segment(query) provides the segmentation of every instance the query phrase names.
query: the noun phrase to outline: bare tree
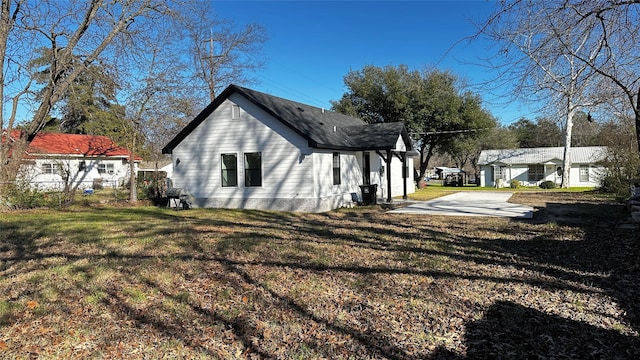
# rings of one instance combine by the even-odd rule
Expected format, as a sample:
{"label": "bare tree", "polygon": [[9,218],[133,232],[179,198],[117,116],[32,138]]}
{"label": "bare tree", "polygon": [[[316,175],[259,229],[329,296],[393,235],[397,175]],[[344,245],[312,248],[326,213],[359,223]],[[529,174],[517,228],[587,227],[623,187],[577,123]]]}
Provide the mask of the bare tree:
{"label": "bare tree", "polygon": [[261,57],[261,46],[267,39],[266,31],[261,25],[252,23],[239,28],[230,20],[218,18],[211,6],[212,2],[197,2],[198,10],[189,13],[196,17],[189,16],[183,24],[190,39],[190,52],[193,57],[193,62],[195,70],[193,79],[207,88],[209,93],[209,100],[213,101],[221,89],[232,83],[248,84],[254,81],[249,74],[263,67],[264,63]]}
{"label": "bare tree", "polygon": [[561,118],[564,131],[564,150],[562,187],[570,187],[571,149],[571,142],[574,117],[578,110],[597,105],[600,101],[595,93],[598,88],[599,81],[594,70],[586,63],[577,59],[575,53],[588,61],[594,61],[605,44],[592,38],[590,33],[598,26],[595,21],[580,21],[580,26],[566,27],[567,22],[578,23],[576,13],[556,2],[509,1],[502,4],[481,31],[500,44],[499,53],[505,67],[501,75],[516,84],[520,96],[535,94],[547,100],[542,102],[547,109],[554,109],[555,116]]}
{"label": "bare tree", "polygon": [[[117,101],[124,113],[123,124],[113,125],[122,130],[122,145],[131,148],[131,200],[135,201],[135,175],[133,169],[133,154],[169,139],[186,120],[192,118],[208,97],[212,99],[220,88],[231,82],[246,84],[252,81],[249,74],[263,65],[258,55],[262,44],[266,39],[265,30],[256,24],[249,25],[239,31],[228,21],[216,19],[211,3],[197,0],[170,1],[162,0],[71,0],[67,1],[45,0],[36,3],[22,0],[2,0],[0,27],[0,57],[5,65],[0,68],[2,108],[0,112],[0,129],[7,130],[0,145],[0,184],[13,181],[18,173],[22,155],[30,142],[51,120],[80,75],[96,62],[108,72],[117,88]],[[21,132],[12,132],[19,125]]]}
{"label": "bare tree", "polygon": [[[640,21],[640,0],[604,1],[582,0],[554,0],[542,2],[533,2],[521,0],[500,2],[499,9],[483,28],[482,33],[494,28],[493,24],[513,24],[525,17],[539,18],[538,13],[550,14],[557,16],[551,37],[558,48],[558,52],[573,59],[574,68],[589,68],[588,72],[595,73],[598,88],[585,98],[594,103],[602,104],[606,101],[610,107],[609,117],[618,117],[625,113],[631,115],[635,120],[635,130],[637,147],[640,154],[640,64],[637,60],[639,55],[638,40],[640,36],[640,29],[637,25]],[[535,34],[539,39],[550,35],[544,32]],[[565,34],[575,34],[567,39]],[[520,9],[529,9],[526,13]],[[605,111],[601,105],[600,111]]]}
{"label": "bare tree", "polygon": [[[604,1],[576,0],[561,2],[561,9],[575,14],[564,26],[572,28],[577,27],[582,28],[592,44],[597,44],[595,56],[587,56],[583,53],[574,51],[564,43],[565,51],[582,63],[588,66],[606,81],[607,86],[603,86],[605,96],[612,100],[619,94],[625,100],[635,119],[635,127],[637,148],[640,155],[640,63],[637,59],[640,55],[639,47],[640,29],[637,25],[640,21],[640,0]],[[619,114],[623,112],[619,104],[614,111]],[[586,27],[585,24],[594,24]]]}
{"label": "bare tree", "polygon": [[[0,143],[0,180],[9,181],[15,178],[21,159],[21,155],[28,145],[50,120],[51,112],[77,77],[91,64],[98,61],[107,62],[125,52],[144,32],[141,19],[163,17],[171,13],[168,1],[159,0],[135,0],[124,2],[114,0],[68,1],[47,1],[31,2],[19,0],[2,0],[2,17],[0,27],[0,46],[0,54],[4,70],[12,75],[8,78],[4,72],[1,86],[5,98],[9,98],[11,107],[6,111],[8,105],[3,100],[1,113],[10,113],[7,123],[3,119],[0,124],[10,134],[15,125],[20,107],[33,116],[24,125],[21,132],[11,140]],[[44,48],[53,55],[46,64],[34,61],[34,54]]]}

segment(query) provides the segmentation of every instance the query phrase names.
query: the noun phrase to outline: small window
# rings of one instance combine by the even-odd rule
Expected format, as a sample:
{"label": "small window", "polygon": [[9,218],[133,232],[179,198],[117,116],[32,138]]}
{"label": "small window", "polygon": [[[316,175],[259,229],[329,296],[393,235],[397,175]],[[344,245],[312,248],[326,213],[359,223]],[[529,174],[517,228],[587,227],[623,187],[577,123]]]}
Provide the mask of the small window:
{"label": "small window", "polygon": [[237,154],[221,154],[221,173],[222,187],[234,187],[238,185],[237,180]]}
{"label": "small window", "polygon": [[232,118],[233,120],[240,119],[240,106],[236,104],[232,104]]}
{"label": "small window", "polygon": [[371,171],[370,166],[370,153],[368,152],[364,152],[363,155],[363,185],[370,185],[370,175]]}
{"label": "small window", "polygon": [[63,172],[62,167],[60,164],[50,163],[44,163],[42,166],[42,173],[45,174],[56,174],[63,175]]}
{"label": "small window", "polygon": [[79,162],[78,170],[81,171],[86,171],[87,169],[86,162],[83,160]]}
{"label": "small window", "polygon": [[53,174],[54,172],[54,164],[49,163],[46,163],[42,164],[42,173],[45,174]]}
{"label": "small window", "polygon": [[261,152],[256,152],[254,153],[245,153],[244,156],[245,185],[247,187],[257,187],[262,186],[261,163]]}
{"label": "small window", "polygon": [[505,180],[505,166],[494,166],[492,168],[494,182],[495,181],[500,179]]}
{"label": "small window", "polygon": [[338,152],[334,152],[333,155],[333,185],[340,185],[341,183],[340,159],[340,153]]}
{"label": "small window", "polygon": [[590,173],[589,169],[589,165],[580,165],[579,170],[579,181],[582,182],[589,182],[589,177]]}
{"label": "small window", "polygon": [[538,164],[534,164],[532,165],[528,165],[528,181],[538,181],[543,179],[544,177],[544,165]]}
{"label": "small window", "polygon": [[109,174],[113,174],[114,172],[114,164],[107,164],[102,163],[98,164],[98,173],[103,174],[105,173]]}

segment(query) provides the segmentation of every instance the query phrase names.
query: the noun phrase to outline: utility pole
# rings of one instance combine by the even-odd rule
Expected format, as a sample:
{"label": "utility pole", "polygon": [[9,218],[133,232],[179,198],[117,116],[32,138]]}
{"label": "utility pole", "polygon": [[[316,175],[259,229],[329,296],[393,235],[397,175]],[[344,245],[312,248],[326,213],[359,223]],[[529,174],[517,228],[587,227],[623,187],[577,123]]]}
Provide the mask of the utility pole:
{"label": "utility pole", "polygon": [[214,81],[215,77],[215,66],[214,59],[222,57],[218,55],[215,55],[214,46],[214,42],[213,29],[211,29],[210,39],[202,41],[205,43],[209,43],[209,56],[202,57],[202,60],[208,62],[209,72],[209,76],[208,83],[210,94],[210,101],[213,102],[216,96],[215,91],[215,85]]}

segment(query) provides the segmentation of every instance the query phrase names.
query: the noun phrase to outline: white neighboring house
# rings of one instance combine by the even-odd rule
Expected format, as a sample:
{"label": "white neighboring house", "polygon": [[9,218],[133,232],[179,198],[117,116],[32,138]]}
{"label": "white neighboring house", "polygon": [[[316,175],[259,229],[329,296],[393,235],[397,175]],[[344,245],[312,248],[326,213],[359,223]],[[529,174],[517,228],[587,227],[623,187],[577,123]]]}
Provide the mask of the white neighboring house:
{"label": "white neighboring house", "polygon": [[[529,148],[490,150],[482,150],[478,162],[481,177],[480,186],[491,187],[509,186],[510,181],[517,180],[524,186],[536,186],[545,181],[552,181],[558,185],[562,182],[564,147],[547,147],[543,148]],[[574,147],[570,148],[571,164],[569,184],[573,187],[596,187],[600,185],[600,176],[604,168],[601,163],[605,158],[607,147],[593,146],[591,147]]]}
{"label": "white neighboring house", "polygon": [[353,205],[354,200],[363,200],[361,186],[366,185],[370,191],[375,186],[377,191],[371,199],[381,198],[391,202],[391,196],[399,196],[414,192],[413,167],[411,142],[403,123],[390,123],[368,124],[359,119],[266,94],[242,87],[232,85],[227,88],[163,148],[163,153],[171,154],[173,165],[173,186],[184,190],[194,197],[193,205],[197,207],[259,209],[314,212],[320,212]]}
{"label": "white neighboring house", "polygon": [[[129,158],[130,154],[127,149],[116,144],[108,137],[104,136],[52,133],[39,133],[32,141],[23,157],[23,162],[19,174],[20,178],[27,181],[32,185],[44,190],[87,189],[100,185],[106,187],[121,186],[128,181],[130,172]],[[137,170],[137,164],[141,159],[134,155],[134,165]]]}

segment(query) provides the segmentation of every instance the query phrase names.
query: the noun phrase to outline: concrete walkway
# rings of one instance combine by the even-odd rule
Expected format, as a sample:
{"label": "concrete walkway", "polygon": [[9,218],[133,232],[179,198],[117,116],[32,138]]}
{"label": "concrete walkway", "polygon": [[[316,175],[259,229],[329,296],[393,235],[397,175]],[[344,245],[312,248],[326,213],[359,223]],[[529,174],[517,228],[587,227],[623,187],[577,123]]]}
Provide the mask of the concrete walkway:
{"label": "concrete walkway", "polygon": [[524,218],[529,219],[533,218],[533,208],[528,206],[509,203],[507,202],[512,195],[510,192],[468,191],[464,191],[427,201],[415,201],[411,200],[407,201],[408,205],[388,212],[393,213],[436,215],[463,216],[484,216],[501,217]]}

